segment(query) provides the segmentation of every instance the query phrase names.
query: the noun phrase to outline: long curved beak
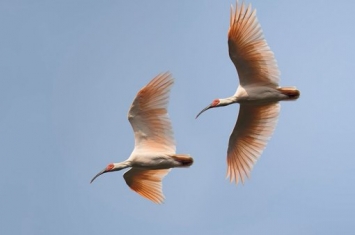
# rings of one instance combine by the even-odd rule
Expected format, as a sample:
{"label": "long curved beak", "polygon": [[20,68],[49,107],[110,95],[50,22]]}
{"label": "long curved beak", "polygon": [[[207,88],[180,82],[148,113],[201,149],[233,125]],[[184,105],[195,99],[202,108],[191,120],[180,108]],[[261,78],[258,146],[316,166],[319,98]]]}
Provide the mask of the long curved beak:
{"label": "long curved beak", "polygon": [[89,182],[91,183],[99,176],[107,172],[106,168],[104,169],[94,176],[93,179]]}
{"label": "long curved beak", "polygon": [[204,112],[209,109],[213,107],[210,105],[208,105],[208,106],[203,109],[203,110],[199,112],[195,118],[196,119]]}

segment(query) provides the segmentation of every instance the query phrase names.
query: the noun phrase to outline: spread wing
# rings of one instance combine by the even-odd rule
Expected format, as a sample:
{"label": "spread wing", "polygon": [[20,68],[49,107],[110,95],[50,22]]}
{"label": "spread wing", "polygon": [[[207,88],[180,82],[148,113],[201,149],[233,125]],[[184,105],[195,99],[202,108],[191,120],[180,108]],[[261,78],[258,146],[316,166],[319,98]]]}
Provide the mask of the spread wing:
{"label": "spread wing", "polygon": [[128,114],[128,118],[132,126],[135,137],[135,152],[140,151],[148,152],[147,150],[156,152],[175,153],[175,143],[171,123],[168,115],[167,108],[169,93],[174,81],[170,73],[164,73],[158,75],[137,93],[137,95],[132,104]]}
{"label": "spread wing", "polygon": [[230,27],[229,26],[228,36],[229,54],[231,59],[236,67],[241,85],[245,86],[249,84],[260,83],[258,84],[273,86],[277,87],[278,85],[280,73],[273,53],[270,49],[265,39],[260,25],[258,22],[255,8],[253,11],[250,3],[247,8],[244,3],[239,5],[237,1],[236,10],[234,11],[233,6],[231,6]]}
{"label": "spread wing", "polygon": [[127,184],[131,189],[139,194],[144,197],[156,203],[160,204],[164,201],[164,196],[162,192],[162,179],[166,176],[170,169],[148,170],[140,169],[136,168],[132,168],[124,174],[124,178]]}
{"label": "spread wing", "polygon": [[245,176],[249,177],[250,171],[252,170],[253,166],[261,154],[273,132],[275,128],[280,110],[280,106],[277,102],[272,104],[264,105],[240,105],[239,115],[235,126],[229,140],[229,144],[227,154],[227,162],[228,168],[227,173],[227,177],[229,177],[231,182],[235,179],[236,185],[240,179],[244,183]]}

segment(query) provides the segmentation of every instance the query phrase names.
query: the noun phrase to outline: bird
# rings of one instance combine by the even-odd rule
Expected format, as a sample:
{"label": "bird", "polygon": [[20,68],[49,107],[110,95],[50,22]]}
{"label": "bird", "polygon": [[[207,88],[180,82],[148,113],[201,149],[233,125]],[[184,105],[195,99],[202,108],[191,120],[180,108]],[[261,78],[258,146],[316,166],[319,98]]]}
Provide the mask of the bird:
{"label": "bird", "polygon": [[227,152],[227,176],[232,184],[233,180],[237,185],[240,181],[244,184],[245,178],[250,178],[250,172],[258,159],[262,153],[276,126],[280,110],[280,106],[279,101],[289,101],[298,99],[300,95],[300,91],[295,87],[279,87],[279,80],[280,73],[274,55],[266,41],[256,15],[256,10],[252,8],[251,4],[246,5],[245,3],[239,4],[237,0],[235,10],[231,4],[230,17],[230,24],[228,32],[228,40],[229,56],[236,68],[239,79],[239,84],[234,95],[230,97],[221,99],[216,99],[199,113],[196,118],[208,109],[225,106],[236,103],[240,103],[239,114],[234,129],[230,135]]}
{"label": "bird", "polygon": [[134,149],[128,159],[119,163],[111,163],[92,178],[91,183],[99,176],[105,173],[117,171],[131,167],[123,176],[126,183],[131,189],[143,197],[148,199],[155,203],[160,204],[164,201],[164,196],[162,190],[162,179],[167,175],[171,168],[178,167],[190,167],[193,163],[193,158],[188,154],[176,154],[176,147],[171,122],[168,115],[167,108],[170,90],[174,82],[174,80],[169,72],[159,74],[155,77],[145,86],[138,92],[128,112],[128,119],[131,124],[134,133],[135,143]]}

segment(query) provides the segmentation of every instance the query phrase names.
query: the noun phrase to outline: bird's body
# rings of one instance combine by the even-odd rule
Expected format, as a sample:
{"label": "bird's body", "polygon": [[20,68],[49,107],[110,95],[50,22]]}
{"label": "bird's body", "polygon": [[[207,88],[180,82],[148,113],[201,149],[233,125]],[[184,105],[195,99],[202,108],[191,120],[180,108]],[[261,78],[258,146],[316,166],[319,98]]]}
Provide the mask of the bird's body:
{"label": "bird's body", "polygon": [[182,167],[188,165],[191,161],[191,157],[187,156],[183,154],[179,155],[180,154],[167,154],[156,152],[157,153],[148,152],[146,153],[132,153],[131,156],[124,162],[130,167],[153,170],[158,169],[167,169],[177,167]]}
{"label": "bird's body", "polygon": [[279,72],[276,61],[272,52],[264,39],[262,31],[256,17],[256,11],[252,9],[250,4],[247,8],[244,3],[239,5],[237,1],[236,10],[231,7],[230,27],[228,33],[228,37],[229,55],[237,70],[240,83],[235,94],[230,97],[222,99],[216,99],[208,106],[199,113],[196,118],[203,112],[211,108],[226,106],[235,103],[240,103],[240,108],[238,118],[230,137],[227,153],[227,165],[228,163],[227,175],[232,183],[234,179],[237,184],[240,179],[243,183],[246,175],[248,177],[253,166],[261,154],[275,128],[280,108],[279,101],[288,100],[295,100],[299,97],[300,93],[295,87],[279,87]]}
{"label": "bird's body", "polygon": [[95,180],[101,174],[120,170],[130,167],[132,168],[124,174],[124,178],[128,186],[142,196],[156,203],[162,203],[164,199],[162,191],[162,179],[170,170],[170,168],[179,167],[187,167],[193,164],[193,160],[188,154],[176,154],[172,128],[167,111],[168,98],[170,89],[173,84],[173,79],[169,73],[164,73],[156,77],[149,83],[139,91],[131,106],[128,114],[128,118],[132,126],[135,137],[135,147],[129,158],[125,161],[118,163],[111,163],[94,177],[91,182]]}
{"label": "bird's body", "polygon": [[280,101],[284,100],[288,100],[297,99],[299,95],[294,89],[296,88],[290,87],[291,88],[284,87],[280,87],[264,86],[252,85],[248,86],[244,86],[239,85],[236,92],[232,97],[233,97],[236,103],[242,104],[261,105]]}

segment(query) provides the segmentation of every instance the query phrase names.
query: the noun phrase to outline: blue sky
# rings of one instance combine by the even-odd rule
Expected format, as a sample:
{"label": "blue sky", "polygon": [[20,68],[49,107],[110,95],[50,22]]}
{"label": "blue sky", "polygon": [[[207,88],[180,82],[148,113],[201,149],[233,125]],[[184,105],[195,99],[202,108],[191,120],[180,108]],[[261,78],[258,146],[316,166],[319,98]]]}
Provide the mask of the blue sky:
{"label": "blue sky", "polygon": [[[355,112],[354,97],[355,1],[340,1],[326,4],[319,0],[306,2],[277,0],[270,2],[258,0],[250,1],[257,10],[257,15],[269,45],[274,52],[280,69],[282,86],[297,86],[301,91],[301,97],[295,102],[282,102],[279,121],[273,136],[244,186],[231,184],[225,179],[227,142],[238,112],[238,104],[208,111],[195,121],[194,116],[215,98],[221,98],[233,95],[238,83],[235,68],[228,56],[227,33],[229,22],[229,7],[234,1],[41,1],[2,0],[0,4],[0,199],[0,232],[6,234],[157,234],[352,234],[355,228],[355,160],[354,156]],[[128,109],[138,90],[159,73],[170,70],[176,80],[170,96],[169,110],[179,153],[190,153],[196,161],[190,169],[173,169],[164,180],[165,204],[157,205],[141,197],[129,189],[122,178],[123,171],[103,175],[92,184],[88,183],[94,175],[109,163],[123,161],[129,156],[134,146],[133,134],[127,118]]]}

